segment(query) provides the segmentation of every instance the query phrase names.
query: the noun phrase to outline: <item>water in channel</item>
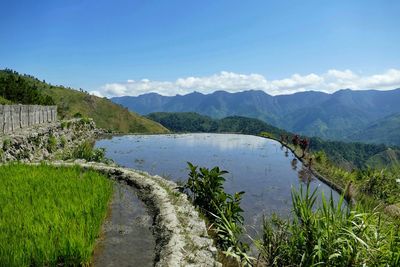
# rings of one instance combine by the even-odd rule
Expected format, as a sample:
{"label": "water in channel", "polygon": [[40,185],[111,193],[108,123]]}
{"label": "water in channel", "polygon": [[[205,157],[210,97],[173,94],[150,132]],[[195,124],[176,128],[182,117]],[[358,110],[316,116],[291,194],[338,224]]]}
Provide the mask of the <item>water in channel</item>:
{"label": "water in channel", "polygon": [[115,182],[114,187],[114,193],[109,213],[102,229],[102,237],[97,243],[93,259],[95,267],[107,267],[150,266],[154,266],[155,252],[155,239],[152,233],[152,219],[147,210],[144,204],[137,196],[135,191],[132,187],[120,182]]}

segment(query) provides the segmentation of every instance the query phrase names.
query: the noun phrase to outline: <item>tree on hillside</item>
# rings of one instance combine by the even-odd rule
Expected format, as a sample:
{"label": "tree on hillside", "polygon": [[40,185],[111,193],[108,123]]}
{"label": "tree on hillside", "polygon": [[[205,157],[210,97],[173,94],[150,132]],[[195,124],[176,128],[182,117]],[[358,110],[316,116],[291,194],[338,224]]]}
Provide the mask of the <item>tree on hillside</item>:
{"label": "tree on hillside", "polygon": [[292,139],[292,143],[295,147],[295,148],[299,145],[300,141],[300,137],[298,135],[294,135]]}
{"label": "tree on hillside", "polygon": [[285,134],[281,134],[280,136],[280,140],[282,144],[288,145],[289,140],[289,136]]}
{"label": "tree on hillside", "polygon": [[42,93],[35,83],[27,81],[27,77],[21,76],[17,73],[10,70],[5,70],[0,77],[0,96],[15,103],[26,104],[52,105],[54,105],[53,99],[49,96]]}
{"label": "tree on hillside", "polygon": [[299,145],[302,151],[302,157],[301,155],[302,159],[305,155],[305,153],[309,146],[309,140],[306,138],[302,138],[299,143]]}

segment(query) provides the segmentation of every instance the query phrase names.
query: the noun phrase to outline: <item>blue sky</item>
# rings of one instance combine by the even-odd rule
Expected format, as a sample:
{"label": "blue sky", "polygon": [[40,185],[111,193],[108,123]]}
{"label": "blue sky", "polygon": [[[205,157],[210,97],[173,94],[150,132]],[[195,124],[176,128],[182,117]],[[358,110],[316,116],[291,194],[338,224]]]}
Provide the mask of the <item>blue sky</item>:
{"label": "blue sky", "polygon": [[367,89],[366,87],[385,89],[400,87],[400,1],[321,1],[129,1],[79,0],[57,1],[14,1],[1,2],[0,31],[0,68],[8,67],[23,73],[28,73],[55,84],[61,84],[91,91],[107,96],[127,94],[135,95],[151,91],[167,94],[184,93],[195,90],[207,93],[217,89],[236,91],[246,89],[261,89],[273,94],[286,93],[311,89],[333,91],[340,88]]}

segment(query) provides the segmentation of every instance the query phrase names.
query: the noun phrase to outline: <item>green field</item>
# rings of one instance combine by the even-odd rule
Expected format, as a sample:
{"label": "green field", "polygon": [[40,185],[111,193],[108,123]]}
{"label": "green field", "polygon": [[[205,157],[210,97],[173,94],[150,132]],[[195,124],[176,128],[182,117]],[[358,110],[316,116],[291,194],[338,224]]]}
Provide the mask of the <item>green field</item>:
{"label": "green field", "polygon": [[0,167],[0,266],[51,266],[62,264],[69,266],[86,265],[90,263],[96,239],[99,235],[101,226],[106,214],[109,200],[112,194],[112,182],[102,175],[94,171],[85,171],[78,167],[54,167],[46,165],[32,166],[14,164]]}

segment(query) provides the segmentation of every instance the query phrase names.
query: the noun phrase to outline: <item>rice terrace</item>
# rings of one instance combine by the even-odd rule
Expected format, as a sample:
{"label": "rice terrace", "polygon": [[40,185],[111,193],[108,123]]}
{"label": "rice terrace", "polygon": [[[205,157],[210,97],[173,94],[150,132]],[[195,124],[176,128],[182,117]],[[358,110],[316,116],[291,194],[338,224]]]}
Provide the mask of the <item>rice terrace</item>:
{"label": "rice terrace", "polygon": [[400,56],[398,46],[400,42],[400,2],[360,0],[316,1],[136,1],[72,0],[68,1],[8,1],[1,4],[0,28],[3,38],[0,45],[0,267],[61,266],[129,267],[200,266],[218,267],[259,266],[373,266],[400,267]]}

